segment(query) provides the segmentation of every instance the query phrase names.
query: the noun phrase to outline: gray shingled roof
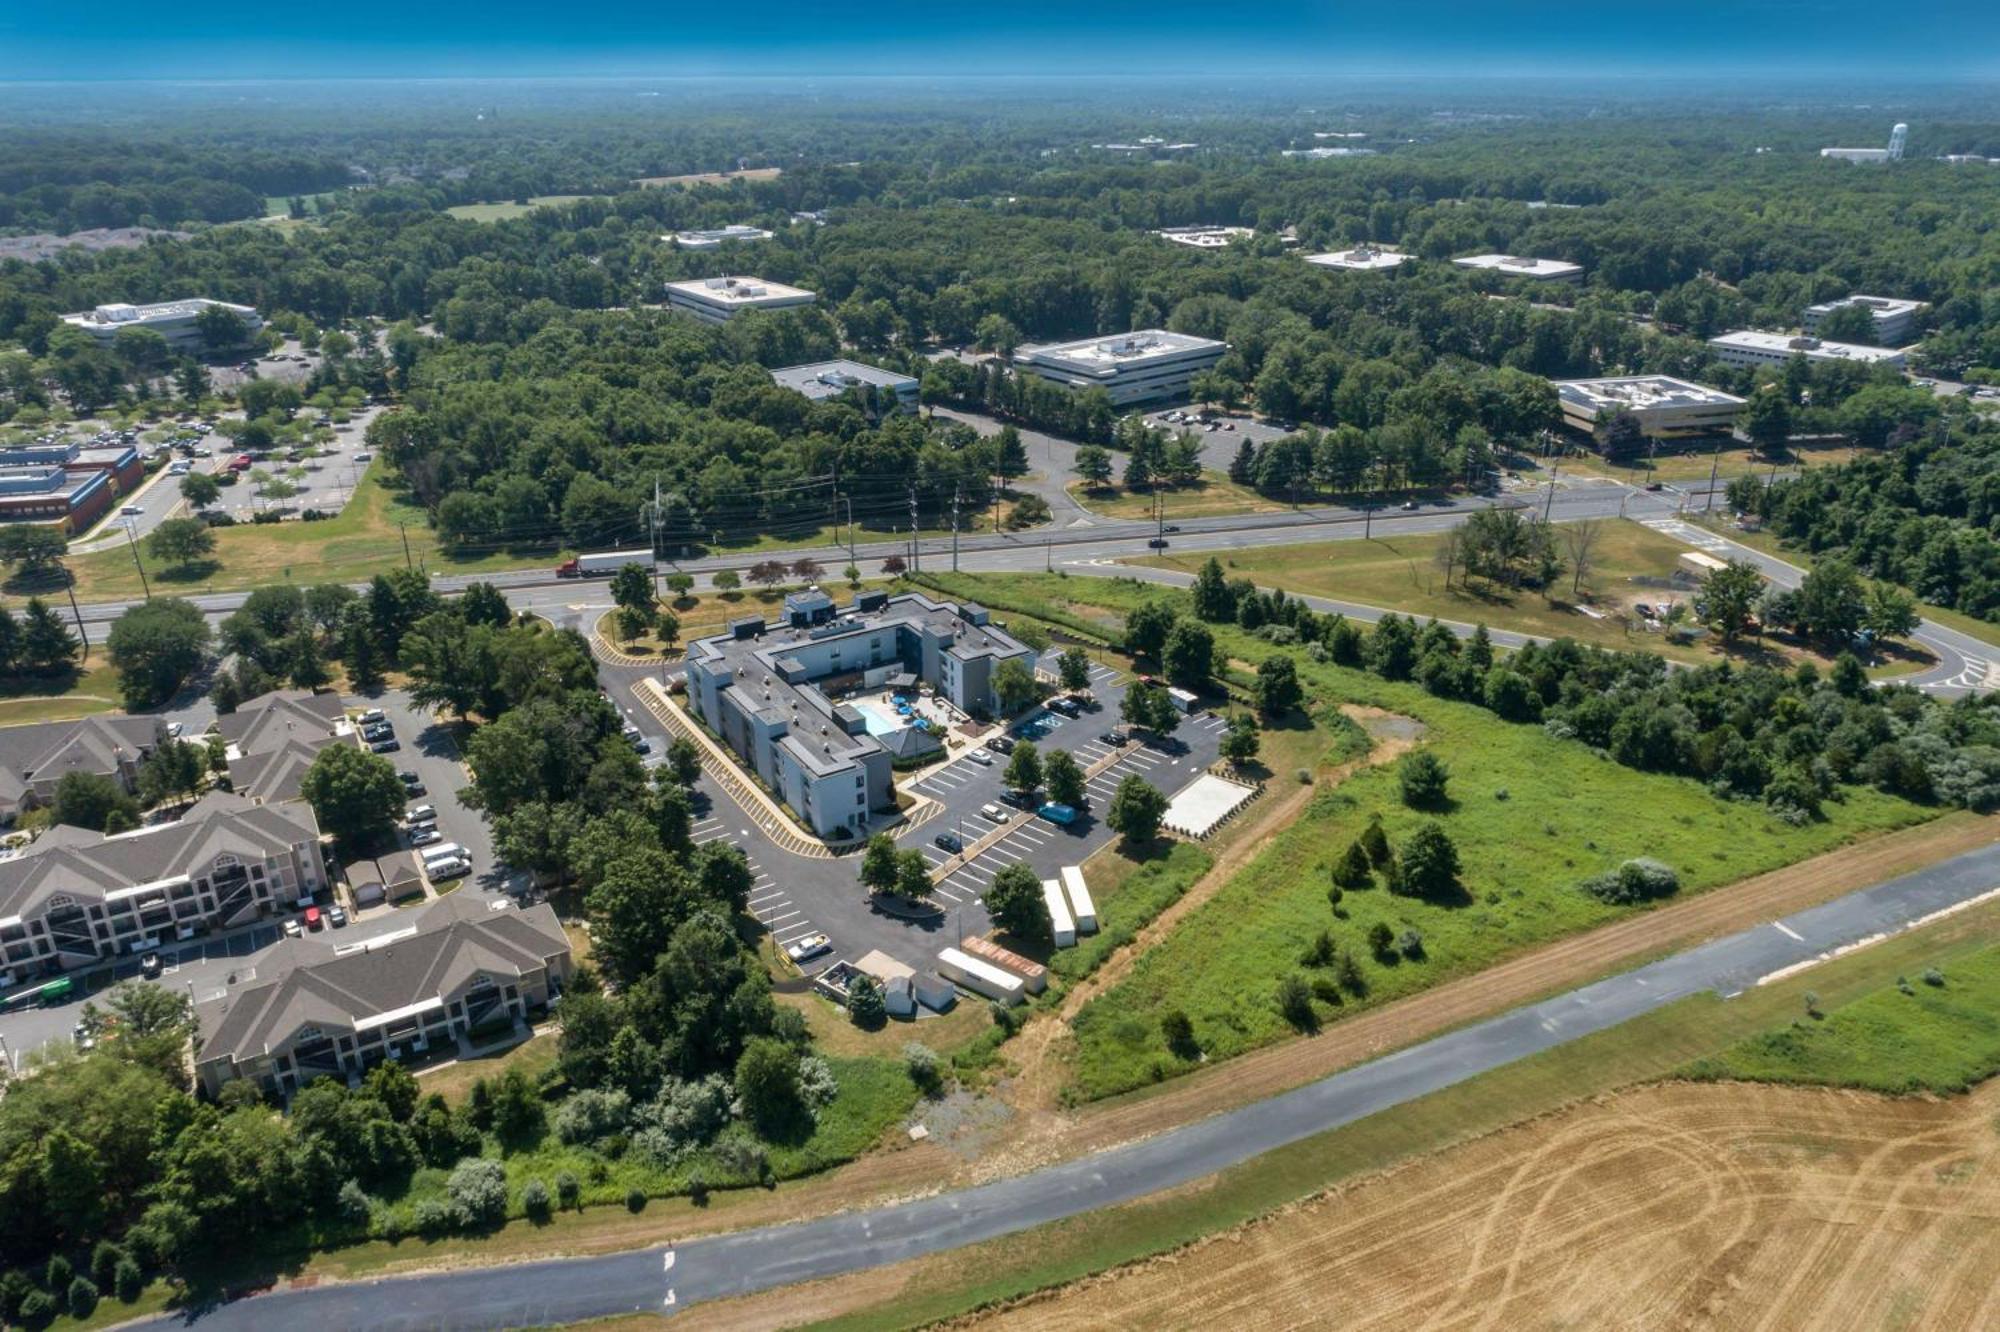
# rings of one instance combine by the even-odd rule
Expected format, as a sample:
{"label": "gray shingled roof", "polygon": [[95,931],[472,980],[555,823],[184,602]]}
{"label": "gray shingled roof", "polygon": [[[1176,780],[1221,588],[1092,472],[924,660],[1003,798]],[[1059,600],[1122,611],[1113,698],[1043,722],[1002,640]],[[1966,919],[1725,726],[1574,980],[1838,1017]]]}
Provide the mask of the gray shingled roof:
{"label": "gray shingled roof", "polygon": [[72,770],[111,776],[123,762],[136,763],[144,751],[159,743],[160,721],[152,716],[97,716],[79,720],[0,727],[0,769],[10,780],[0,785],[0,797],[17,796],[30,780],[54,781]]}
{"label": "gray shingled roof", "polygon": [[300,799],[302,779],[321,750],[339,742],[329,735],[310,738],[292,738],[275,748],[241,755],[229,763],[230,780],[237,792],[265,803],[276,803]]}
{"label": "gray shingled roof", "polygon": [[494,909],[487,899],[464,892],[448,895],[413,915],[410,935],[367,949],[343,946],[334,935],[282,941],[259,961],[259,979],[197,1010],[201,1036],[198,1062],[256,1057],[288,1042],[308,1023],[329,1031],[352,1031],[359,1022],[455,994],[480,973],[513,981],[568,953],[569,943],[552,908],[543,903],[527,909]]}
{"label": "gray shingled roof", "polygon": [[280,690],[266,693],[240,705],[235,712],[217,719],[216,729],[228,743],[245,755],[279,748],[294,739],[329,738],[346,717],[339,695],[331,693],[316,694],[305,690]]}

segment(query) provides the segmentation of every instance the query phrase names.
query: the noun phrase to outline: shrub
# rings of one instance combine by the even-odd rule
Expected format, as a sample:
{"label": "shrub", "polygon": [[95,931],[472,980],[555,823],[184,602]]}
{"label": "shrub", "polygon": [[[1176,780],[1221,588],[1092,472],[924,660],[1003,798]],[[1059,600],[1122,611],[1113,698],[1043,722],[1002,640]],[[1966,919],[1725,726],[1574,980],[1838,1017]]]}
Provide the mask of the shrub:
{"label": "shrub", "polygon": [[1377,957],[1385,957],[1390,954],[1394,936],[1391,928],[1386,922],[1378,921],[1369,927],[1366,937],[1369,948]]}
{"label": "shrub", "polygon": [[136,1301],[143,1292],[146,1283],[143,1271],[133,1259],[125,1257],[115,1266],[112,1282],[118,1300],[128,1304]]}
{"label": "shrub", "polygon": [[880,986],[870,976],[858,976],[851,982],[848,992],[848,1007],[851,1021],[855,1026],[870,1030],[880,1028],[887,1021],[887,1011]]}
{"label": "shrub", "polygon": [[1284,977],[1278,984],[1276,996],[1277,1005],[1281,1014],[1296,1030],[1310,1034],[1318,1030],[1319,1024],[1317,1012],[1313,1007],[1311,990],[1304,978],[1294,974]]}
{"label": "shrub", "polygon": [[1334,979],[1344,991],[1358,996],[1366,993],[1366,982],[1357,960],[1350,950],[1342,949],[1334,965]]}
{"label": "shrub", "polygon": [[716,1157],[718,1164],[733,1176],[753,1182],[763,1182],[769,1177],[770,1169],[767,1153],[762,1145],[746,1137],[732,1136],[717,1144]]}
{"label": "shrub", "polygon": [[1181,1009],[1173,1009],[1162,1015],[1161,1022],[1162,1035],[1170,1051],[1183,1058],[1191,1060],[1197,1058],[1200,1052],[1191,1021]]}
{"label": "shrub", "polygon": [[1335,955],[1335,944],[1329,932],[1322,930],[1307,948],[1301,958],[1301,964],[1310,967],[1324,967],[1330,965]]}
{"label": "shrub", "polygon": [[549,1190],[540,1179],[531,1179],[523,1188],[521,1195],[522,1210],[528,1218],[538,1223],[546,1221],[551,1213],[551,1200]]}
{"label": "shrub", "polygon": [[690,1199],[696,1206],[707,1206],[710,1188],[705,1176],[699,1169],[688,1175],[687,1186]]}
{"label": "shrub", "polygon": [[809,1111],[816,1111],[831,1103],[839,1093],[838,1083],[827,1061],[819,1055],[805,1055],[799,1060],[798,1069],[799,1088],[801,1101]]}
{"label": "shrub", "polygon": [[668,1077],[653,1100],[633,1115],[633,1124],[641,1126],[632,1134],[631,1147],[652,1164],[667,1168],[712,1139],[729,1122],[732,1094],[728,1083],[718,1074],[692,1081]]}
{"label": "shrub", "polygon": [[46,1268],[44,1286],[51,1293],[65,1291],[75,1275],[74,1267],[66,1255],[58,1253],[51,1257]]}
{"label": "shrub", "polygon": [[1338,1006],[1343,1003],[1342,993],[1337,983],[1331,979],[1324,977],[1316,977],[1311,983],[1311,990],[1315,998],[1331,1006]]}
{"label": "shrub", "polygon": [[57,1311],[56,1302],[51,1296],[41,1290],[32,1290],[23,1299],[19,1307],[18,1318],[22,1325],[29,1328],[40,1327],[53,1319]]}
{"label": "shrub", "polygon": [[1945,983],[1945,975],[1935,966],[1926,968],[1922,975],[1922,979],[1925,984],[1934,987],[1942,987]]}
{"label": "shrub", "polygon": [[647,1204],[647,1193],[642,1189],[636,1186],[629,1189],[626,1195],[625,1204],[630,1213],[637,1214],[643,1211]]}
{"label": "shrub", "polygon": [[475,1157],[460,1161],[453,1169],[447,1183],[447,1192],[455,1209],[466,1225],[476,1227],[497,1225],[506,1218],[508,1195],[505,1170],[497,1160]]}
{"label": "shrub", "polygon": [[22,1305],[35,1288],[26,1274],[16,1269],[10,1269],[0,1276],[0,1319],[10,1323],[21,1321]]}
{"label": "shrub", "polygon": [[1399,764],[1398,773],[1401,795],[1405,804],[1414,808],[1435,809],[1446,804],[1449,772],[1445,764],[1427,749],[1419,749],[1405,756]]}
{"label": "shrub", "polygon": [[337,1209],[342,1219],[352,1225],[366,1225],[372,1212],[372,1201],[356,1180],[350,1179],[342,1184],[338,1194]]}
{"label": "shrub", "polygon": [[1413,928],[1407,928],[1400,933],[1397,940],[1397,949],[1405,957],[1412,960],[1420,960],[1425,956],[1424,944],[1421,934]]}
{"label": "shrub", "polygon": [[88,1319],[95,1310],[99,1301],[100,1293],[98,1286],[86,1277],[77,1275],[71,1282],[66,1293],[66,1306],[71,1316],[78,1319]]}
{"label": "shrub", "polygon": [[1364,889],[1373,883],[1371,856],[1362,839],[1357,839],[1350,844],[1332,869],[1332,877],[1337,888]]}
{"label": "shrub", "polygon": [[631,1116],[630,1097],[622,1090],[593,1089],[576,1092],[560,1104],[553,1118],[553,1128],[559,1140],[570,1145],[585,1144],[624,1130]]}
{"label": "shrub", "polygon": [[943,1077],[939,1058],[934,1050],[920,1042],[912,1041],[906,1043],[903,1048],[905,1069],[911,1081],[924,1096],[935,1097],[942,1091]]}
{"label": "shrub", "polygon": [[90,1267],[91,1280],[102,1290],[112,1285],[117,1264],[126,1258],[125,1250],[110,1241],[101,1241],[93,1248]]}
{"label": "shrub", "polygon": [[1359,838],[1359,842],[1369,861],[1376,868],[1383,868],[1390,862],[1393,854],[1379,815],[1374,815]]}
{"label": "shrub", "polygon": [[994,1024],[1009,1036],[1017,1032],[1025,1018],[1018,1014],[1009,1006],[993,1000],[989,1005],[989,1013]]}
{"label": "shrub", "polygon": [[577,1209],[580,1205],[580,1182],[574,1173],[564,1169],[556,1177],[556,1186],[558,1205],[566,1209]]}
{"label": "shrub", "polygon": [[1630,905],[1672,895],[1679,887],[1677,874],[1671,867],[1651,858],[1636,858],[1623,863],[1615,870],[1594,876],[1581,885],[1584,891],[1604,902],[1614,905]]}

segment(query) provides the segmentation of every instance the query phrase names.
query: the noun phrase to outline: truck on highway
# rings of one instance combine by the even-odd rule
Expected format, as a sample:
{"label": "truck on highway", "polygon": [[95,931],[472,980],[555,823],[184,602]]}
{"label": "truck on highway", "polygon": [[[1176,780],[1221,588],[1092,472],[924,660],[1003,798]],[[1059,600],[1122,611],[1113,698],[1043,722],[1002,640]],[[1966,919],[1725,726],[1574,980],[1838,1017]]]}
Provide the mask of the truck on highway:
{"label": "truck on highway", "polygon": [[626,564],[635,563],[650,568],[654,562],[650,552],[625,551],[604,552],[580,554],[556,566],[555,572],[559,577],[570,578],[593,577],[610,577]]}
{"label": "truck on highway", "polygon": [[964,988],[993,1000],[1005,1006],[1011,1006],[1022,1002],[1024,986],[1020,978],[996,966],[969,955],[954,947],[946,947],[937,954],[937,969],[940,975]]}

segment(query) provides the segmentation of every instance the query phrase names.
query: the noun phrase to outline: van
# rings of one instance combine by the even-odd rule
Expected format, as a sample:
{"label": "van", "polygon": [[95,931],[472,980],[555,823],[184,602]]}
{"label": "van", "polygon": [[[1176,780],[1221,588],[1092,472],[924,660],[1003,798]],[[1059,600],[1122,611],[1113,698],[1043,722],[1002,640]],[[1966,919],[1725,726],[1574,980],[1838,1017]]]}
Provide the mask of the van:
{"label": "van", "polygon": [[466,854],[464,849],[460,844],[445,842],[423,849],[422,858],[427,866],[437,861],[461,858]]}
{"label": "van", "polygon": [[383,723],[387,720],[383,709],[375,708],[363,712],[357,715],[356,721],[362,728]]}
{"label": "van", "polygon": [[468,861],[461,858],[454,858],[441,861],[426,863],[426,874],[435,882],[464,876],[470,873],[471,867]]}

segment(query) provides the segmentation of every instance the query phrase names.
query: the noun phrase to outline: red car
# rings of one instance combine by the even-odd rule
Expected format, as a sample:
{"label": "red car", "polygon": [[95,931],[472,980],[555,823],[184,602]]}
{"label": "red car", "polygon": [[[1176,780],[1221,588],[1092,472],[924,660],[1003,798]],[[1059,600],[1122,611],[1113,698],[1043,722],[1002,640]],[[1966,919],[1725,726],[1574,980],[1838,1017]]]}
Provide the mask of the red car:
{"label": "red car", "polygon": [[304,918],[307,929],[316,930],[323,926],[324,920],[318,906],[310,906],[305,909]]}
{"label": "red car", "polygon": [[229,470],[239,473],[250,469],[253,465],[253,461],[248,454],[239,454],[228,465]]}

